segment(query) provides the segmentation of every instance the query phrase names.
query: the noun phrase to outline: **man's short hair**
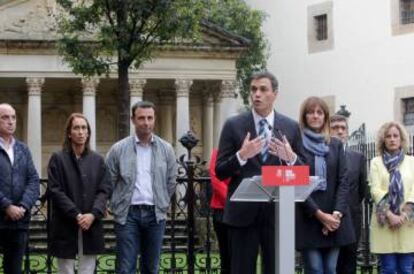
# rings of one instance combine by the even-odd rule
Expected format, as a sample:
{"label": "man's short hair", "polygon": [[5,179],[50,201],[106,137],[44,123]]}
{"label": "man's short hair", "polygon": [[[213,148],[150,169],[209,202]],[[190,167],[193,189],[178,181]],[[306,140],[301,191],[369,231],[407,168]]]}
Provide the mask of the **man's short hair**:
{"label": "man's short hair", "polygon": [[134,103],[131,109],[131,117],[134,117],[136,109],[139,108],[152,108],[154,111],[155,113],[155,107],[154,103],[153,103],[149,101],[141,101]]}
{"label": "man's short hair", "polygon": [[335,122],[345,122],[347,127],[348,127],[348,121],[346,117],[342,115],[338,114],[335,114],[330,117],[330,122],[331,124]]}
{"label": "man's short hair", "polygon": [[264,71],[258,71],[253,73],[250,77],[250,83],[254,80],[258,80],[264,78],[266,78],[270,80],[272,86],[272,90],[275,91],[279,90],[278,89],[278,81],[276,77],[273,74],[266,70],[262,70]]}

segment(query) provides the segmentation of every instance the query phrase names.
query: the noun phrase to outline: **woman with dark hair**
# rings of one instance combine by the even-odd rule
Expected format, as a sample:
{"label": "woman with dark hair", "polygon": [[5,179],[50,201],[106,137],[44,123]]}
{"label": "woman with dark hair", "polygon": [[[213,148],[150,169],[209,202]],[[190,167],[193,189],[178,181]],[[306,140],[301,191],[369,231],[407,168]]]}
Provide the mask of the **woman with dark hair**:
{"label": "woman with dark hair", "polygon": [[408,135],[405,129],[400,123],[394,122],[388,122],[381,126],[377,136],[377,150],[378,156],[372,159],[370,169],[370,190],[375,206],[371,221],[371,252],[379,254],[381,269],[380,274],[413,274],[414,230],[413,222],[414,218],[413,210],[414,208],[414,157],[406,155],[408,152]]}
{"label": "woman with dark hair", "polygon": [[305,274],[335,274],[338,255],[340,246],[352,243],[355,239],[347,203],[347,197],[349,189],[347,178],[346,163],[343,145],[340,140],[329,136],[329,110],[327,105],[320,97],[309,97],[303,102],[300,112],[300,124],[302,131],[302,137],[305,150],[305,158],[310,167],[310,174],[319,177],[319,183],[316,188],[304,203],[296,204],[296,249],[301,252],[304,262]]}
{"label": "woman with dark hair", "polygon": [[68,119],[65,126],[63,146],[62,150],[53,154],[48,165],[48,194],[51,199],[51,234],[49,240],[51,255],[57,257],[59,274],[70,274],[74,273],[75,258],[78,257],[79,261],[77,273],[84,274],[94,274],[96,255],[104,251],[103,226],[101,220],[105,216],[107,199],[110,193],[110,183],[103,157],[89,149],[89,140],[91,132],[90,126],[85,116],[78,113],[72,113]]}

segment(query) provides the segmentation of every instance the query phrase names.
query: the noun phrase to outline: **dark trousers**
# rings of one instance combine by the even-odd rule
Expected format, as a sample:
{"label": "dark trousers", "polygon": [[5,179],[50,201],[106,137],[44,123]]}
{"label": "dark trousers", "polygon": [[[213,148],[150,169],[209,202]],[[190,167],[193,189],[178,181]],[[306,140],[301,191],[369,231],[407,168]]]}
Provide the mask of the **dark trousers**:
{"label": "dark trousers", "polygon": [[229,237],[228,226],[223,221],[223,209],[213,209],[213,226],[217,237],[220,256],[220,260],[221,274],[230,274],[230,260]]}
{"label": "dark trousers", "polygon": [[356,237],[356,242],[352,244],[341,247],[338,259],[337,266],[337,274],[357,274],[357,250],[361,232],[362,218],[360,213],[352,213],[352,218],[354,226],[354,230]]}
{"label": "dark trousers", "polygon": [[0,229],[0,245],[3,250],[3,270],[5,274],[22,274],[22,265],[23,257],[25,252],[28,236],[28,230],[12,229]]}
{"label": "dark trousers", "polygon": [[274,225],[271,218],[269,218],[273,213],[268,210],[264,210],[252,224],[246,227],[235,227],[229,226],[229,233],[231,253],[231,274],[255,274],[259,248],[260,247],[262,262],[262,273],[268,274],[275,273],[275,232]]}

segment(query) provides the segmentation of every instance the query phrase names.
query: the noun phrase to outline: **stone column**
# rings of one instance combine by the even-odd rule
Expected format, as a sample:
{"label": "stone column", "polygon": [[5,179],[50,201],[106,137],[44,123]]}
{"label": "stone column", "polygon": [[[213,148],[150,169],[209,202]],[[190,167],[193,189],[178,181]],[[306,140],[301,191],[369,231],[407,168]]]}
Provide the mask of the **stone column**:
{"label": "stone column", "polygon": [[211,91],[212,90],[208,90],[204,93],[203,100],[203,147],[203,159],[205,160],[209,160],[214,143],[213,131],[214,125],[214,113],[213,102],[214,104],[213,95]]}
{"label": "stone column", "polygon": [[34,164],[37,171],[42,178],[42,126],[41,119],[41,95],[42,89],[45,79],[43,78],[26,78],[26,82],[28,91],[28,105],[27,136],[27,140],[28,146],[31,151]]}
{"label": "stone column", "polygon": [[159,121],[160,127],[160,133],[161,137],[167,141],[172,144],[174,143],[173,134],[173,108],[174,98],[173,94],[169,94],[168,91],[163,91],[158,93],[159,103],[160,109],[162,109],[162,116],[158,115],[156,119]]}
{"label": "stone column", "polygon": [[220,114],[221,109],[222,99],[219,95],[220,95],[220,92],[215,92],[214,95],[213,104],[214,114],[213,137],[213,146],[218,148],[221,129],[220,123],[221,119],[221,112]]}
{"label": "stone column", "polygon": [[228,118],[236,113],[236,109],[235,90],[237,82],[234,80],[222,80],[220,87],[220,91],[217,96],[216,101],[214,107],[215,115],[219,114],[215,118],[215,131],[214,136],[215,134],[215,141],[213,145],[218,146],[221,131],[223,126],[225,122]]}
{"label": "stone column", "polygon": [[236,109],[235,102],[236,104],[235,95],[236,85],[236,81],[232,80],[223,80],[221,84],[220,96],[222,99],[221,107],[220,114],[221,112],[220,123],[220,129],[223,126],[225,121],[231,116],[235,115],[236,113]]}
{"label": "stone column", "polygon": [[[130,110],[136,102],[142,101],[143,97],[143,93],[144,87],[146,84],[146,79],[134,78],[129,80],[130,100]],[[131,135],[135,134],[135,130],[134,126],[131,121],[130,124],[130,131]]]}
{"label": "stone column", "polygon": [[92,150],[96,150],[96,90],[99,83],[99,78],[90,78],[92,79],[83,78],[81,81],[82,86],[83,98],[83,113],[88,120],[91,128],[90,143],[90,147]]}
{"label": "stone column", "polygon": [[179,140],[190,128],[189,107],[189,95],[190,89],[192,85],[192,80],[184,79],[175,79],[176,94],[177,98],[176,99],[176,143],[175,148],[177,157],[179,157],[183,154],[187,153],[186,149],[182,146]]}

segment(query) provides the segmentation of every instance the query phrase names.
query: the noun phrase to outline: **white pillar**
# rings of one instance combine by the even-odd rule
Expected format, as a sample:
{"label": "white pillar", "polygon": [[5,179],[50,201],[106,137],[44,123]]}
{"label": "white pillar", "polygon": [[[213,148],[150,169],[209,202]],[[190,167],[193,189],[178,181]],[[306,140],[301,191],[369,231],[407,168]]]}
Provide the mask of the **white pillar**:
{"label": "white pillar", "polygon": [[42,87],[45,81],[45,78],[26,78],[26,82],[28,90],[28,112],[27,129],[27,140],[28,146],[31,151],[34,164],[37,171],[40,177],[42,177],[42,139],[41,106],[41,97]]}
{"label": "white pillar", "polygon": [[99,83],[99,78],[93,78],[89,79],[83,78],[81,81],[82,85],[83,97],[83,113],[88,120],[91,128],[90,143],[90,147],[92,150],[96,150],[96,89]]}
{"label": "white pillar", "polygon": [[220,86],[220,90],[216,96],[214,104],[214,111],[215,115],[214,120],[214,146],[218,148],[220,135],[223,126],[226,120],[231,116],[236,114],[236,103],[235,96],[236,80],[223,80]]}
{"label": "white pillar", "polygon": [[[143,93],[144,87],[146,84],[146,79],[135,78],[129,80],[130,100],[130,112],[131,110],[133,105],[137,102],[142,101],[143,97]],[[131,121],[130,124],[130,131],[131,135],[135,134],[135,129]]]}
{"label": "white pillar", "polygon": [[213,99],[213,95],[210,90],[208,90],[204,93],[203,102],[203,155],[203,159],[205,160],[209,160],[214,143],[213,136],[214,116]]}
{"label": "white pillar", "polygon": [[215,95],[213,100],[214,102],[213,106],[214,112],[214,117],[213,136],[213,145],[214,147],[218,147],[219,145],[219,141],[221,130],[221,112],[220,114],[221,109],[222,99],[220,96],[220,92],[215,92]]}
{"label": "white pillar", "polygon": [[220,129],[221,129],[227,119],[232,116],[236,114],[235,104],[236,102],[235,97],[236,81],[234,80],[223,80],[221,84],[220,96],[222,100],[221,99],[220,110]]}
{"label": "white pillar", "polygon": [[160,133],[161,137],[167,141],[172,144],[174,143],[173,136],[173,107],[174,99],[175,99],[173,95],[166,93],[169,91],[163,91],[165,92],[160,92],[158,96],[160,109],[162,109],[162,116],[158,115],[156,119],[157,119],[160,124]]}
{"label": "white pillar", "polygon": [[184,79],[175,79],[176,94],[177,98],[176,99],[176,144],[175,149],[176,147],[176,154],[178,158],[183,154],[187,153],[186,149],[182,146],[179,140],[186,132],[190,130],[189,107],[189,94],[192,83],[192,80]]}

